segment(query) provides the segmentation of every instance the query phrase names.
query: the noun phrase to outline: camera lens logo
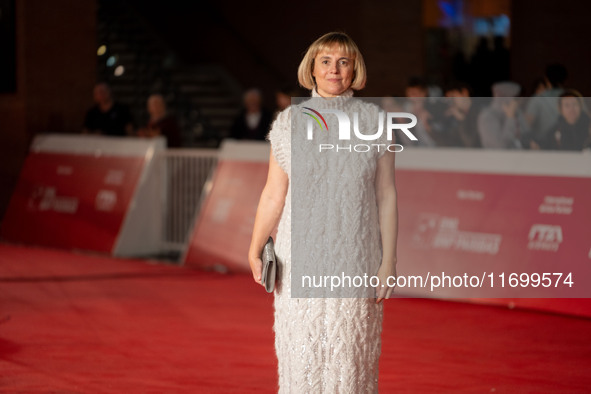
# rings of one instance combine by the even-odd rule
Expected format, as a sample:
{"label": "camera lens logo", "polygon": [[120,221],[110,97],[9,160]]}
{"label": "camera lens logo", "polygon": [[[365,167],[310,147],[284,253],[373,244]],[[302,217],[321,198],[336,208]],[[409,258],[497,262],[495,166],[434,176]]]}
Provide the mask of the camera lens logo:
{"label": "camera lens logo", "polygon": [[317,122],[321,129],[322,131],[323,127],[321,123],[320,124],[320,119],[321,119],[324,125],[326,130],[328,131],[328,126],[326,121],[322,115],[317,111],[311,108],[307,107],[303,107],[303,108],[312,112],[318,116],[316,116],[308,112],[302,112],[305,114],[311,117]]}

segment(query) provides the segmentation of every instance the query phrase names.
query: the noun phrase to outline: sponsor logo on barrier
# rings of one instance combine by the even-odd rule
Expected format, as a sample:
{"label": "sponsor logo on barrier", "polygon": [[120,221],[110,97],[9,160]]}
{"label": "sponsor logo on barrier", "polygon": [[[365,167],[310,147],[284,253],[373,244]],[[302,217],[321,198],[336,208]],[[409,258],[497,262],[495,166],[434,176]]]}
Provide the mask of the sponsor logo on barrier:
{"label": "sponsor logo on barrier", "polygon": [[502,239],[502,235],[498,234],[474,232],[463,231],[459,230],[459,218],[455,217],[445,217],[434,214],[422,214],[419,219],[418,225],[413,238],[415,245],[420,248],[447,250],[457,250],[478,253],[495,255],[498,253]]}
{"label": "sponsor logo on barrier", "polygon": [[461,189],[457,191],[456,195],[459,200],[467,200],[480,201],[484,200],[485,195],[484,192],[475,190],[463,190]]}
{"label": "sponsor logo on barrier", "polygon": [[563,235],[561,226],[557,225],[539,224],[534,224],[530,229],[528,239],[529,237],[528,249],[535,250],[551,251],[555,252],[558,251],[560,244],[563,240]]}
{"label": "sponsor logo on barrier", "polygon": [[29,210],[36,211],[53,211],[61,213],[74,214],[77,212],[79,203],[78,199],[74,197],[58,196],[55,187],[40,187],[35,190],[29,198],[28,205]]}
{"label": "sponsor logo on barrier", "polygon": [[73,174],[73,168],[74,167],[61,165],[57,167],[56,173],[59,175],[68,176]]}
{"label": "sponsor logo on barrier", "polygon": [[573,210],[574,198],[572,197],[558,196],[545,196],[543,202],[539,206],[539,213],[546,214],[553,214],[568,215],[572,214]]}
{"label": "sponsor logo on barrier", "polygon": [[109,212],[113,210],[117,202],[117,195],[115,191],[107,190],[100,190],[97,195],[95,201],[95,208],[99,211]]}
{"label": "sponsor logo on barrier", "polygon": [[211,216],[214,223],[227,223],[231,210],[234,205],[234,200],[230,198],[219,198],[215,205]]}
{"label": "sponsor logo on barrier", "polygon": [[[321,131],[329,132],[329,128],[324,115],[330,114],[336,116],[338,123],[338,137],[339,141],[351,141],[351,128],[356,137],[360,140],[365,141],[374,141],[378,140],[386,128],[387,138],[391,142],[393,139],[393,130],[401,130],[411,141],[417,141],[417,138],[408,130],[417,125],[417,119],[415,115],[411,113],[401,112],[379,112],[377,122],[377,131],[372,134],[365,134],[360,131],[359,124],[359,113],[354,112],[353,117],[352,128],[349,115],[343,111],[334,109],[322,109],[318,110],[308,107],[304,107],[303,114],[308,115],[307,126],[307,140],[313,140],[313,136],[314,122],[318,125]],[[367,152],[373,148],[379,151],[387,150],[393,152],[399,152],[403,150],[403,146],[399,144],[363,144],[349,145],[319,144],[319,152],[330,151]],[[403,123],[394,123],[401,119],[407,119],[411,122]]]}
{"label": "sponsor logo on barrier", "polygon": [[124,180],[124,174],[125,174],[123,170],[109,170],[106,175],[104,179],[104,183],[110,185],[122,185]]}

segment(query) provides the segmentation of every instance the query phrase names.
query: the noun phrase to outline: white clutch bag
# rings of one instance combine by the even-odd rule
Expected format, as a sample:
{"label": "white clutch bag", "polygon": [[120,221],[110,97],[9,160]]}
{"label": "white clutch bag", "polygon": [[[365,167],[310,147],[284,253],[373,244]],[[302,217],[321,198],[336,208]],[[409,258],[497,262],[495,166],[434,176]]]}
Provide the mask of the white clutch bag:
{"label": "white clutch bag", "polygon": [[262,252],[261,259],[263,264],[262,271],[261,283],[269,293],[273,292],[275,286],[277,265],[275,252],[274,249],[274,245],[272,237],[269,238],[264,247]]}

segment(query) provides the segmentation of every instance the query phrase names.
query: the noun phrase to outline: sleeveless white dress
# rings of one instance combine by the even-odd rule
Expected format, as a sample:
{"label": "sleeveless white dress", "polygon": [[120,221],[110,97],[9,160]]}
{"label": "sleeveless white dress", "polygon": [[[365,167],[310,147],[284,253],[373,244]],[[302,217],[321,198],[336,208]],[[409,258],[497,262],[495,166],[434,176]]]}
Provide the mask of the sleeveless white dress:
{"label": "sleeveless white dress", "polygon": [[[274,306],[275,349],[278,360],[279,393],[376,393],[378,389],[378,367],[381,350],[381,336],[384,305],[375,303],[375,298],[291,298],[292,243],[307,241],[292,236],[292,197],[303,200],[306,208],[315,218],[310,227],[313,229],[327,225],[351,228],[346,236],[339,234],[325,235],[320,242],[307,243],[306,248],[326,248],[329,242],[334,257],[355,266],[365,262],[362,271],[369,271],[375,275],[381,262],[381,242],[374,182],[376,163],[382,153],[370,152],[366,154],[339,154],[343,165],[355,172],[354,176],[343,177],[337,182],[318,182],[314,176],[310,176],[310,185],[299,183],[299,190],[292,190],[292,161],[291,111],[298,110],[291,107],[280,113],[272,126],[267,138],[271,143],[273,154],[279,165],[288,175],[289,187],[278,229],[275,245],[278,262],[278,283],[275,291]],[[334,185],[330,193],[339,196],[334,208],[352,213],[353,222],[336,223],[343,215],[332,215],[326,211],[326,206],[316,207],[315,198],[305,197],[323,192],[316,189],[325,184]],[[323,155],[314,155],[308,159],[314,162],[311,169],[330,175],[329,162],[323,160]],[[337,106],[352,96],[352,91],[348,90],[334,101]],[[324,264],[326,261],[310,261],[310,264]],[[381,142],[387,143],[385,132]],[[320,97],[314,90],[311,96]]]}

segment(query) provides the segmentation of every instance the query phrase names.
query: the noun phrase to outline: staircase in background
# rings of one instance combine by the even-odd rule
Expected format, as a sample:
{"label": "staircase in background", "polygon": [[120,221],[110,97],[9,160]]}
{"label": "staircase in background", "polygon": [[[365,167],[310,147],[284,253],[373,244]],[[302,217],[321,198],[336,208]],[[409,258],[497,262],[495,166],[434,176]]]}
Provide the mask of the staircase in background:
{"label": "staircase in background", "polygon": [[[114,98],[118,101],[129,106],[137,127],[142,127],[147,123],[148,117],[146,103],[148,96],[153,93],[159,93],[163,95],[171,112],[175,114],[181,128],[183,145],[187,147],[217,147],[222,139],[227,136],[233,119],[239,112],[241,105],[242,90],[238,83],[221,67],[216,65],[186,65],[179,61],[177,56],[163,40],[156,35],[148,22],[124,1],[108,0],[98,0],[97,27],[97,47],[104,44],[106,48],[105,54],[97,55],[97,79],[110,84]],[[120,71],[123,66],[123,73],[117,77],[116,71]]]}

